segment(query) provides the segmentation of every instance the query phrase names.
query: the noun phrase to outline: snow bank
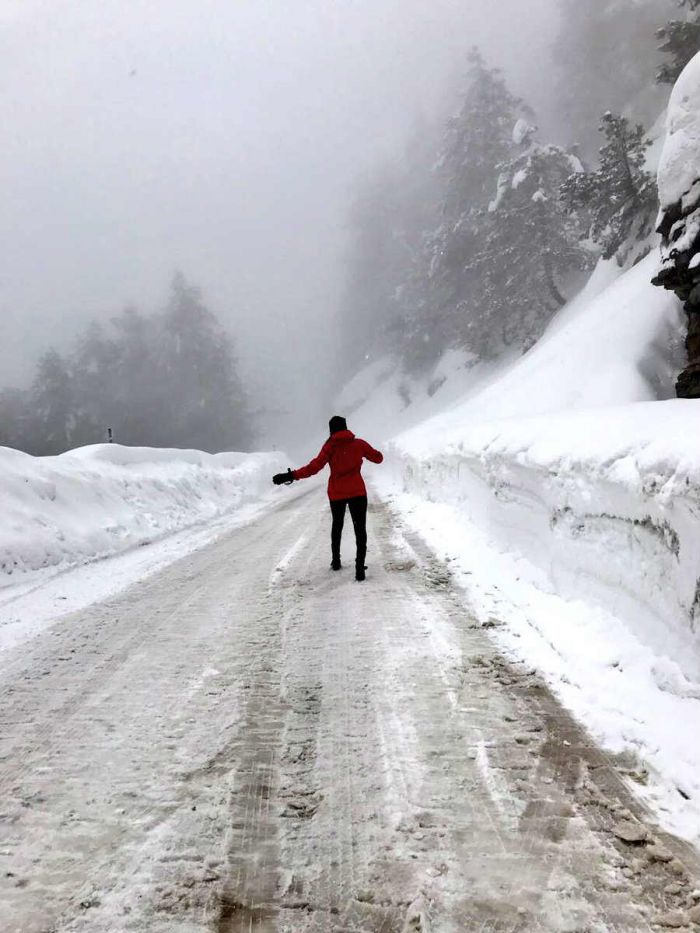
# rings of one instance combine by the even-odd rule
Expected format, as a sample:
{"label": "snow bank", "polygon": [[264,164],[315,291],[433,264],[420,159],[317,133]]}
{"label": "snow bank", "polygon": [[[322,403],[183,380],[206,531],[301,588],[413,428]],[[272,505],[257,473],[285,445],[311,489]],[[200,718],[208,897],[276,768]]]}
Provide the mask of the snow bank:
{"label": "snow bank", "polygon": [[681,356],[683,325],[677,299],[650,284],[657,259],[653,255],[616,279],[607,268],[600,270],[587,290],[557,317],[541,341],[504,373],[441,414],[397,436],[390,446],[397,483],[405,490],[435,501],[449,502],[487,532],[496,546],[521,554],[546,572],[553,588],[567,598],[585,598],[626,619],[632,631],[648,645],[664,651],[692,677],[700,679],[700,644],[697,630],[700,617],[700,537],[696,524],[700,509],[700,409],[691,401],[671,400],[676,356]]}
{"label": "snow bank", "polygon": [[669,828],[700,842],[700,749],[687,738],[700,730],[700,406],[695,401],[673,399],[673,376],[682,363],[683,316],[677,299],[650,284],[659,258],[651,256],[625,274],[601,265],[583,294],[560,313],[539,343],[525,356],[471,389],[439,414],[396,435],[388,445],[387,469],[380,486],[452,567],[465,586],[476,616],[492,626],[502,645],[543,672],[562,699],[609,750],[629,753],[639,764],[634,773],[652,775],[643,791]]}
{"label": "snow bank", "polygon": [[0,448],[0,509],[4,518],[0,530],[0,586],[16,582],[18,577],[47,568],[64,568],[125,550],[201,522],[209,521],[235,509],[269,489],[271,474],[283,467],[283,455],[227,453],[212,455],[197,451],[123,447],[119,445],[95,445],[54,457],[36,458],[9,448]]}
{"label": "snow bank", "polygon": [[641,403],[598,411],[579,411],[543,418],[469,424],[451,439],[415,430],[392,444],[392,459],[397,485],[426,499],[453,505],[465,519],[476,524],[497,548],[519,554],[546,573],[549,587],[563,597],[583,600],[602,607],[626,622],[632,635],[655,652],[672,660],[685,675],[700,684],[700,412],[693,401],[675,400],[658,403]]}

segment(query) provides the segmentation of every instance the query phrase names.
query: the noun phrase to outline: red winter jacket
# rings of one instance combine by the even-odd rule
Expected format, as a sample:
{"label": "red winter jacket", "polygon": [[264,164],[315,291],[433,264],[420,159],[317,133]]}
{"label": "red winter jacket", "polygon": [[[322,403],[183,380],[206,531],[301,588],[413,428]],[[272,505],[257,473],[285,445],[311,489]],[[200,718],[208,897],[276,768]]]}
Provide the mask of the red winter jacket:
{"label": "red winter jacket", "polygon": [[324,444],[319,454],[306,466],[292,472],[296,480],[312,477],[328,463],[331,471],[328,486],[328,496],[331,501],[366,496],[366,489],[361,473],[363,458],[379,464],[383,461],[383,455],[372,447],[365,441],[357,438],[348,429],[331,435]]}

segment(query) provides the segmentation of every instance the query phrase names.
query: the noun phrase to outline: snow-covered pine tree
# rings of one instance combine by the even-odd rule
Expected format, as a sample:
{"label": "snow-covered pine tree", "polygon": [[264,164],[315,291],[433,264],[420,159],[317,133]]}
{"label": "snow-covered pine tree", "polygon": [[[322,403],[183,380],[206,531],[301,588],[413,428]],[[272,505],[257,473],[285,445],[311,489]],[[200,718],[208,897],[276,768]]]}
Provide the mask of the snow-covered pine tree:
{"label": "snow-covered pine tree", "polygon": [[577,213],[567,210],[560,197],[561,186],[572,173],[583,171],[578,157],[556,145],[538,143],[535,138],[536,129],[520,119],[513,130],[513,141],[520,151],[501,167],[494,198],[483,218],[481,246],[470,267],[476,283],[480,312],[469,321],[470,345],[479,345],[483,354],[496,355],[505,348],[526,349],[539,338],[548,322],[567,300],[567,287],[578,274],[591,266],[592,254],[581,245],[582,231]]}
{"label": "snow-covered pine tree", "polygon": [[424,232],[423,241],[415,251],[410,264],[402,281],[395,290],[393,302],[396,310],[393,333],[399,352],[403,368],[410,373],[422,373],[434,362],[446,345],[443,334],[437,329],[435,309],[439,307],[436,284],[430,277],[430,266],[434,253],[433,232]]}
{"label": "snow-covered pine tree", "polygon": [[655,181],[645,167],[647,150],[651,144],[641,123],[633,127],[625,117],[608,112],[604,116],[600,129],[606,140],[600,151],[599,167],[594,172],[574,171],[562,186],[562,199],[569,209],[589,211],[590,216],[589,234],[592,241],[600,247],[603,257],[609,259],[616,257],[620,266],[633,254],[635,259],[640,258],[640,251],[634,253],[635,247],[644,241],[652,231],[657,202]]}
{"label": "snow-covered pine tree", "polygon": [[531,118],[531,110],[510,92],[499,70],[487,66],[478,50],[470,52],[467,89],[458,112],[448,122],[438,165],[443,185],[442,210],[443,222],[428,238],[427,272],[429,277],[430,345],[433,360],[448,346],[465,345],[478,354],[482,349],[471,341],[476,331],[472,321],[482,310],[472,299],[478,288],[471,278],[473,261],[481,247],[480,225],[496,184],[500,165],[509,160],[517,149],[513,139],[513,126],[519,118]]}
{"label": "snow-covered pine tree", "polygon": [[678,7],[686,10],[686,18],[683,20],[673,19],[657,30],[657,36],[660,40],[659,49],[670,59],[662,65],[657,74],[657,80],[661,83],[674,84],[687,64],[700,49],[700,0],[676,0]]}
{"label": "snow-covered pine tree", "polygon": [[498,176],[497,168],[513,151],[513,126],[519,116],[530,117],[531,113],[521,100],[510,92],[499,69],[488,67],[478,49],[474,47],[469,54],[468,85],[459,110],[448,122],[437,167],[444,180],[443,213],[448,220],[457,221],[474,208],[487,203],[492,194],[494,179]]}

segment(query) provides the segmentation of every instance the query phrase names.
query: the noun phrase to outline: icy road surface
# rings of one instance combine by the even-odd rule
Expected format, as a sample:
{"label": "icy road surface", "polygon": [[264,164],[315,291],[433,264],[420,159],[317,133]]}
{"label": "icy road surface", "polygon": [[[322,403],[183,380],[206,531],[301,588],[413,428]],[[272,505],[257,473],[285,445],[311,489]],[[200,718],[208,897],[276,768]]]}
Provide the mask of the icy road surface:
{"label": "icy road surface", "polygon": [[635,931],[654,930],[656,920],[690,922],[697,868],[694,852],[653,830],[610,760],[597,750],[530,671],[508,665],[471,617],[443,566],[380,505],[370,509],[369,580],[363,585],[329,571],[328,514],[322,494],[315,489],[198,550],[117,596],[72,615],[2,657],[0,680],[0,929],[4,933],[246,931],[405,933],[409,931]]}

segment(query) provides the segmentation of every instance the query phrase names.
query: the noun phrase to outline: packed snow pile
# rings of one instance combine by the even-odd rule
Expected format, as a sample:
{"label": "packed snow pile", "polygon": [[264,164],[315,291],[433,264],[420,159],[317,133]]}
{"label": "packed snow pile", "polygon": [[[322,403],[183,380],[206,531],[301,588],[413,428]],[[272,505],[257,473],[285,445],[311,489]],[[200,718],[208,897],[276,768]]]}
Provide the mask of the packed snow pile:
{"label": "packed snow pile", "polygon": [[225,453],[213,455],[197,451],[123,447],[119,445],[95,445],[54,457],[36,458],[9,448],[0,448],[0,508],[4,519],[0,528],[0,586],[17,581],[17,577],[46,568],[65,568],[141,545],[200,522],[208,521],[234,510],[269,489],[271,475],[283,467],[283,455],[267,453]]}

